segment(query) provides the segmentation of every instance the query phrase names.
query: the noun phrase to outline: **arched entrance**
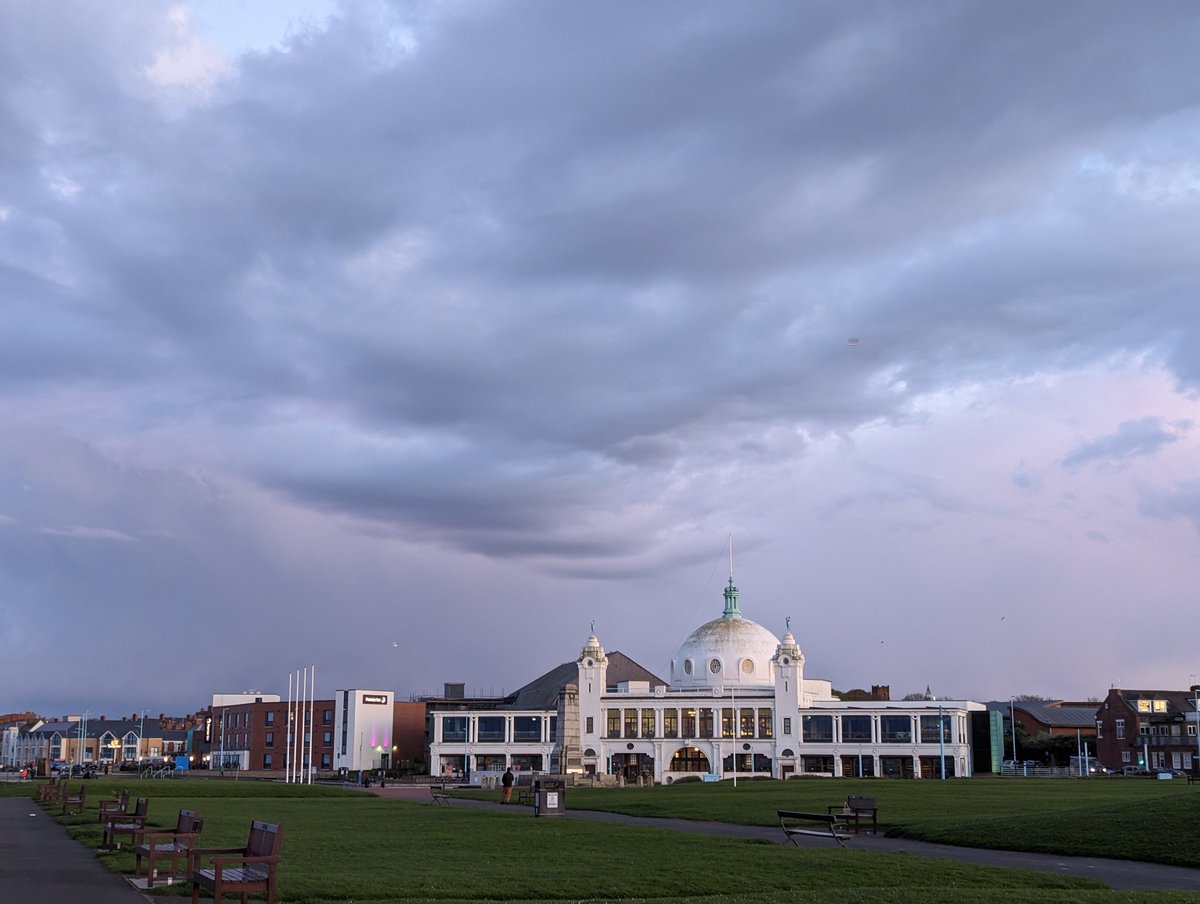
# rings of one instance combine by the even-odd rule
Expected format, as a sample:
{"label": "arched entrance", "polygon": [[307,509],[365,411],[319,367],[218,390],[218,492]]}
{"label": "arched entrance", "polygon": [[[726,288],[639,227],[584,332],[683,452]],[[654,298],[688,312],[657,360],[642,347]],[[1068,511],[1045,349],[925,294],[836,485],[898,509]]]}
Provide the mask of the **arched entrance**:
{"label": "arched entrance", "polygon": [[708,757],[698,748],[688,746],[677,750],[670,761],[669,772],[709,773],[712,771]]}

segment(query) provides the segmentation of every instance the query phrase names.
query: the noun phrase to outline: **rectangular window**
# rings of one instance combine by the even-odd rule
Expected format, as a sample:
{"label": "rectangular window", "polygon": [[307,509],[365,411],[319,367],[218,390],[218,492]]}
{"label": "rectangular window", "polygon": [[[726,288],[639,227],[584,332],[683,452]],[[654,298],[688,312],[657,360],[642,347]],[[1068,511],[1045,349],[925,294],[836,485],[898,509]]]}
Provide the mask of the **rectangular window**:
{"label": "rectangular window", "polygon": [[275,723],[275,712],[269,710],[265,712],[265,724],[268,726],[273,726]]}
{"label": "rectangular window", "polygon": [[802,742],[807,743],[833,743],[833,717],[829,715],[803,715],[802,720]]}
{"label": "rectangular window", "polygon": [[506,718],[502,716],[479,716],[478,721],[478,741],[482,743],[502,743],[506,741]]}
{"label": "rectangular window", "polygon": [[442,718],[442,736],[441,741],[444,743],[452,743],[456,742],[461,743],[467,741],[467,718],[460,716],[451,716]]}
{"label": "rectangular window", "polygon": [[739,708],[739,737],[751,738],[755,737],[755,712],[753,708]]}
{"label": "rectangular window", "polygon": [[323,753],[321,756],[321,769],[330,769],[332,765],[331,754],[327,753]]}
{"label": "rectangular window", "polygon": [[683,709],[682,716],[682,738],[696,738],[696,710],[692,708]]}
{"label": "rectangular window", "polygon": [[549,738],[552,742],[557,739],[557,715],[553,715],[549,717],[548,733],[549,731]]}
{"label": "rectangular window", "polygon": [[331,725],[333,722],[334,713],[333,710],[325,709],[322,715],[323,716],[322,720],[323,724],[327,725]]}
{"label": "rectangular window", "polygon": [[1168,710],[1167,700],[1153,700],[1153,712],[1158,713],[1166,713]]}
{"label": "rectangular window", "polygon": [[699,711],[699,738],[712,738],[714,729],[714,711],[710,708],[701,708]]}
{"label": "rectangular window", "polygon": [[653,738],[655,734],[656,721],[655,716],[655,710],[651,709],[642,709],[641,714],[642,723],[641,734],[642,738]]}
{"label": "rectangular window", "polygon": [[272,762],[273,762],[271,753],[264,753],[262,759],[262,768],[266,770],[272,769]]}
{"label": "rectangular window", "polygon": [[273,731],[269,731],[265,733],[265,739],[264,746],[269,747],[274,747],[275,742],[274,740],[275,736]]}
{"label": "rectangular window", "polygon": [[518,742],[540,742],[542,738],[542,717],[536,716],[515,716],[513,720],[514,734],[513,741]]}
{"label": "rectangular window", "polygon": [[846,743],[872,743],[872,718],[867,715],[842,715],[841,720],[841,740]]}
{"label": "rectangular window", "polygon": [[724,738],[734,738],[734,716],[732,708],[723,708],[721,712],[721,736]]}
{"label": "rectangular window", "polygon": [[636,738],[638,735],[638,710],[634,708],[629,708],[624,710],[624,738]]}
{"label": "rectangular window", "polygon": [[1127,750],[1122,750],[1121,753],[1121,758],[1122,762],[1127,764],[1130,763],[1130,752]]}
{"label": "rectangular window", "polygon": [[1115,724],[1116,737],[1119,741],[1125,738],[1125,719],[1116,719]]}
{"label": "rectangular window", "polygon": [[594,733],[594,717],[588,716],[586,719],[586,733],[590,735]]}
{"label": "rectangular window", "polygon": [[678,710],[673,708],[663,710],[663,737],[670,739],[678,738]]}
{"label": "rectangular window", "polygon": [[327,747],[331,747],[333,743],[333,731],[323,731],[323,746]]}
{"label": "rectangular window", "polygon": [[783,732],[784,736],[791,736],[792,730],[790,717],[784,717],[783,722]]}
{"label": "rectangular window", "polygon": [[912,743],[912,718],[908,715],[884,715],[880,717],[881,743]]}
{"label": "rectangular window", "polygon": [[1187,725],[1187,735],[1190,737],[1195,737],[1197,733],[1197,725]]}
{"label": "rectangular window", "polygon": [[1150,735],[1150,725],[1147,723],[1141,723],[1138,727],[1140,734],[1145,735]]}
{"label": "rectangular window", "polygon": [[607,710],[606,737],[611,739],[620,737],[621,721],[621,710],[616,708],[611,708]]}
{"label": "rectangular window", "polygon": [[1096,739],[1103,739],[1103,726],[1101,720],[1096,720]]}
{"label": "rectangular window", "polygon": [[769,739],[773,737],[773,719],[772,710],[768,708],[760,708],[758,711],[758,738]]}
{"label": "rectangular window", "polygon": [[[950,716],[942,715],[923,715],[919,716],[920,724],[920,742],[926,744],[943,742],[949,744],[951,740],[950,721]],[[941,722],[941,735],[939,739],[939,718]]]}

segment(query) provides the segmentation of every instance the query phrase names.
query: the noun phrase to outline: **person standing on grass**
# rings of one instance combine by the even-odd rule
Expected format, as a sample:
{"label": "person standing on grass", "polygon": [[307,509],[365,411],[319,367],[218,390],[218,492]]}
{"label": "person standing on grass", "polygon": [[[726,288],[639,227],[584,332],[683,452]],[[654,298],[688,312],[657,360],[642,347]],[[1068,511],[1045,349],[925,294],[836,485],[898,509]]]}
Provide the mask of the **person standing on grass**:
{"label": "person standing on grass", "polygon": [[511,797],[514,780],[514,775],[509,765],[502,777],[502,804],[509,804],[511,801]]}

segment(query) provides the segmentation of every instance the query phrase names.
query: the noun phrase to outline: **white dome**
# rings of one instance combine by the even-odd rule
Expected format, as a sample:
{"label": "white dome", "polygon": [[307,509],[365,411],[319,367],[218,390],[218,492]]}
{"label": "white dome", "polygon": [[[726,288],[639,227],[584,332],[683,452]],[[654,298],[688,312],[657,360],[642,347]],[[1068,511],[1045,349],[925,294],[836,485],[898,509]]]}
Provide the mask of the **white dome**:
{"label": "white dome", "polygon": [[763,626],[742,617],[737,607],[737,590],[731,582],[726,592],[726,610],[723,616],[699,626],[680,646],[672,660],[670,684],[675,687],[709,687],[735,685],[773,685],[774,680],[772,659],[779,646],[779,639]]}

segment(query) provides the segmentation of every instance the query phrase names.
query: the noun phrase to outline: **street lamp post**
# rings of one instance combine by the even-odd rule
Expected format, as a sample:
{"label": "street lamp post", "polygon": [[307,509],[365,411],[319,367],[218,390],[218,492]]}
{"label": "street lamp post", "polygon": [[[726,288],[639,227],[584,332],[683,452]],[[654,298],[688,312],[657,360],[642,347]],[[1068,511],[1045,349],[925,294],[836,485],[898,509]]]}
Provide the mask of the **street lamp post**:
{"label": "street lamp post", "polygon": [[945,735],[945,726],[943,712],[943,705],[939,703],[938,711],[939,719],[938,727],[939,733],[939,756],[941,776],[941,781],[946,779],[944,747]]}
{"label": "street lamp post", "polygon": [[1193,765],[1193,774],[1200,777],[1200,684],[1195,684],[1192,688],[1194,695],[1194,703],[1196,722],[1197,752],[1197,758]]}
{"label": "street lamp post", "polygon": [[144,729],[145,717],[147,710],[143,708],[141,712],[141,716],[138,739],[138,747],[136,759],[139,764],[143,756],[142,751],[144,744]]}

